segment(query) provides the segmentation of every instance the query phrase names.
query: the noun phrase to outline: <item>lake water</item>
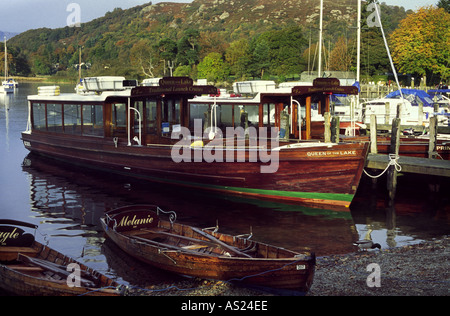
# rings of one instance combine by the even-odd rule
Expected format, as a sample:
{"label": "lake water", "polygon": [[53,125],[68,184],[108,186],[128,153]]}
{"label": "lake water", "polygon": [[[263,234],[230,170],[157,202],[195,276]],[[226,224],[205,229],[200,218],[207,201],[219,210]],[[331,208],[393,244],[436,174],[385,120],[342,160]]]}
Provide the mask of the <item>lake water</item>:
{"label": "lake water", "polygon": [[[295,250],[310,249],[319,256],[357,251],[351,242],[365,237],[370,231],[372,240],[381,244],[382,248],[396,247],[436,238],[450,233],[449,179],[440,179],[440,192],[429,194],[429,178],[399,177],[399,187],[394,211],[388,211],[385,206],[385,179],[381,178],[375,188],[370,179],[364,176],[356,197],[349,211],[345,212],[308,208],[292,205],[228,196],[216,195],[200,191],[145,182],[58,164],[44,158],[29,155],[22,143],[20,133],[26,129],[28,113],[26,96],[36,94],[38,84],[21,83],[15,94],[0,95],[0,217],[25,221],[40,225],[35,239],[63,253],[72,257],[124,283],[130,280],[128,272],[144,268],[105,240],[98,219],[109,209],[130,204],[156,204],[164,210],[176,210],[180,222],[204,228],[215,226],[217,221],[221,231],[233,234],[245,234],[252,230],[254,239]],[[170,277],[160,271],[148,269],[147,273],[155,275],[155,284]],[[62,91],[73,92],[73,85],[61,85]]]}

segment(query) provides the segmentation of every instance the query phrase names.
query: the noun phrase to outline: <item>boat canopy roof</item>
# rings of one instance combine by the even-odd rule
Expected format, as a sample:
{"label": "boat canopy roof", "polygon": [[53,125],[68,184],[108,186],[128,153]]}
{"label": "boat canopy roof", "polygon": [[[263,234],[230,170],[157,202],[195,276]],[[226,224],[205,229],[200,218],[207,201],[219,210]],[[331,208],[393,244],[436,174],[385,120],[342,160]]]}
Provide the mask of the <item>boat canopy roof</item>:
{"label": "boat canopy roof", "polygon": [[66,93],[60,94],[60,90],[59,86],[49,86],[39,87],[37,95],[28,96],[28,100],[33,101],[44,101],[71,102],[103,102],[113,98],[136,98],[149,96],[172,95],[181,95],[187,99],[206,94],[217,94],[217,88],[213,86],[207,85],[203,86],[199,85],[194,85],[192,79],[185,77],[171,77],[160,79],[158,86],[135,86],[128,84],[127,80],[121,80],[121,77],[113,77],[109,78],[103,77],[97,78],[88,78],[83,81],[85,86],[91,85],[89,88],[84,87],[80,93]]}
{"label": "boat canopy roof", "polygon": [[131,94],[129,89],[124,91],[110,91],[104,92],[100,94],[88,93],[83,94],[71,93],[62,93],[58,95],[32,95],[28,96],[28,100],[33,101],[38,101],[43,100],[47,101],[70,102],[104,102],[107,98],[112,97],[129,97]]}
{"label": "boat canopy roof", "polygon": [[[427,106],[432,107],[434,102],[429,94],[422,90],[416,89],[407,89],[403,88],[405,89],[401,89],[403,95],[405,99],[409,101],[412,105],[417,106],[419,102],[422,102],[424,106]],[[386,98],[395,99],[401,98],[400,91],[398,90],[387,95]]]}

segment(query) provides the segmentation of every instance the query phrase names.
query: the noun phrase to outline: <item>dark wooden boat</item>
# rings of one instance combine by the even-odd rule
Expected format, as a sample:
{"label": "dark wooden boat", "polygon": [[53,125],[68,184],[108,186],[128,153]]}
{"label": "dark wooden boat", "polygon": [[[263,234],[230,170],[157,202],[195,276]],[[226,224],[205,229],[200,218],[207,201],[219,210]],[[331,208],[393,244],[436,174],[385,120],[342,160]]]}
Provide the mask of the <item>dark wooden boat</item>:
{"label": "dark wooden boat", "polygon": [[[429,158],[429,141],[430,140],[426,139],[403,137],[400,140],[399,155],[404,156],[424,158]],[[437,157],[435,159],[450,160],[450,140],[444,140],[438,139],[436,145],[436,151]],[[389,154],[391,145],[390,138],[385,138],[387,139],[382,139],[377,142],[378,153],[383,154]]]}
{"label": "dark wooden boat", "polygon": [[147,205],[136,205],[119,208],[108,212],[101,220],[102,225],[108,237],[112,239],[120,248],[130,255],[155,267],[179,274],[209,279],[242,282],[257,286],[302,292],[307,292],[312,283],[315,267],[315,254],[310,252],[300,253],[258,242],[242,237],[229,235],[206,229],[201,229],[173,222],[176,215],[172,212],[170,220],[163,220],[159,216],[162,212],[157,206]]}
{"label": "dark wooden boat", "polygon": [[[28,128],[22,135],[24,146],[32,152],[81,166],[157,182],[188,187],[198,190],[210,190],[222,193],[244,195],[257,198],[291,202],[309,206],[347,210],[357,190],[364,166],[368,150],[368,143],[349,143],[329,144],[311,141],[310,134],[311,95],[298,97],[301,102],[306,103],[307,122],[303,140],[278,140],[278,132],[290,102],[296,95],[276,92],[263,94],[259,104],[224,105],[217,117],[217,127],[223,128],[223,135],[215,133],[212,141],[203,127],[212,121],[203,114],[214,112],[213,106],[195,106],[187,101],[199,95],[218,92],[214,86],[195,86],[190,78],[163,78],[158,86],[130,87],[115,91],[100,87],[101,80],[96,77],[96,88],[81,94],[42,93],[28,97],[30,114]],[[239,124],[245,117],[238,117],[240,108],[253,114],[251,135],[244,135],[244,130]],[[296,106],[292,106],[290,117],[294,125],[298,126]],[[317,92],[316,90],[304,93],[316,93],[325,100],[324,88]],[[225,138],[225,128],[232,128],[233,132]],[[233,134],[240,131],[242,135]]]}
{"label": "dark wooden boat", "polygon": [[116,282],[96,271],[34,240],[34,236],[24,231],[22,227],[37,229],[36,225],[14,220],[0,220],[0,288],[10,294],[25,296],[62,296],[77,295],[100,296],[120,296],[119,286]]}
{"label": "dark wooden boat", "polygon": [[[401,156],[424,158],[429,158],[429,140],[425,138],[413,137],[400,137],[399,154]],[[436,159],[450,160],[450,140],[446,139],[439,139],[438,137],[436,145]],[[391,153],[391,137],[387,136],[377,136],[377,150],[379,154],[387,154]],[[348,142],[365,142],[370,141],[369,136],[342,136],[342,139]]]}

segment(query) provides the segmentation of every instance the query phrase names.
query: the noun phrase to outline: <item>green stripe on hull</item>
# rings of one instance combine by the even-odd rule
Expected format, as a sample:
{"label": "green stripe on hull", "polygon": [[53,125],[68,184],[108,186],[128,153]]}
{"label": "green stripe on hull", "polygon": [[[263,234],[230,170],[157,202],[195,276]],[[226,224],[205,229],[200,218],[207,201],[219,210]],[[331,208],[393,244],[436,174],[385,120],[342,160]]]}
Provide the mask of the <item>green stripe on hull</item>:
{"label": "green stripe on hull", "polygon": [[283,191],[260,189],[236,187],[214,185],[210,184],[204,184],[195,182],[191,182],[146,176],[145,178],[159,182],[162,182],[191,187],[200,188],[208,190],[225,191],[236,193],[272,197],[276,197],[293,199],[316,200],[351,202],[354,196],[353,194],[322,193],[305,192]]}
{"label": "green stripe on hull", "polygon": [[232,191],[237,191],[246,193],[250,193],[260,195],[276,196],[303,199],[310,199],[329,200],[338,201],[351,202],[354,196],[355,195],[346,194],[324,193],[301,192],[283,191],[270,190],[256,189],[243,188],[231,187],[223,187],[224,189]]}

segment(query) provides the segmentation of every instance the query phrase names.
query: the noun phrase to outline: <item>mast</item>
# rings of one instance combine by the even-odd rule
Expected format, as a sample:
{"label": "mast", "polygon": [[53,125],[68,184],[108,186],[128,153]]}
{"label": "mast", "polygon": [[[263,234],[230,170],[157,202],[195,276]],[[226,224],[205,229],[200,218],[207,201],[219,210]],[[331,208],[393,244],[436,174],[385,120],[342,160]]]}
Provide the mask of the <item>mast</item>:
{"label": "mast", "polygon": [[322,50],[323,40],[322,36],[323,30],[323,0],[320,0],[320,18],[319,37],[319,46],[318,73],[318,77],[322,77]]}
{"label": "mast", "polygon": [[79,78],[78,83],[82,82],[81,81],[81,55],[82,49],[80,45],[79,50],[79,67],[78,65]]}
{"label": "mast", "polygon": [[[356,80],[358,83],[361,88],[360,75],[361,51],[361,0],[357,0],[358,3],[357,8],[358,12],[357,17],[357,71]],[[360,94],[359,92],[356,96],[356,101],[355,108],[352,110],[356,109],[359,109],[360,103]],[[355,129],[353,127],[352,129],[352,133],[355,133]],[[354,116],[355,118],[354,113],[352,113],[351,113],[353,118]],[[354,122],[352,119],[352,124],[353,126]]]}
{"label": "mast", "polygon": [[4,59],[5,63],[4,73],[5,77],[5,82],[7,79],[7,75],[8,77],[7,70],[7,49],[6,40],[6,36],[4,36],[4,40],[5,52],[4,50],[5,55]]}
{"label": "mast", "polygon": [[[357,25],[357,73],[356,80],[359,84],[360,80],[360,69],[361,49],[361,0],[357,0],[358,4],[358,8]],[[359,93],[358,95],[358,105],[359,103]]]}

